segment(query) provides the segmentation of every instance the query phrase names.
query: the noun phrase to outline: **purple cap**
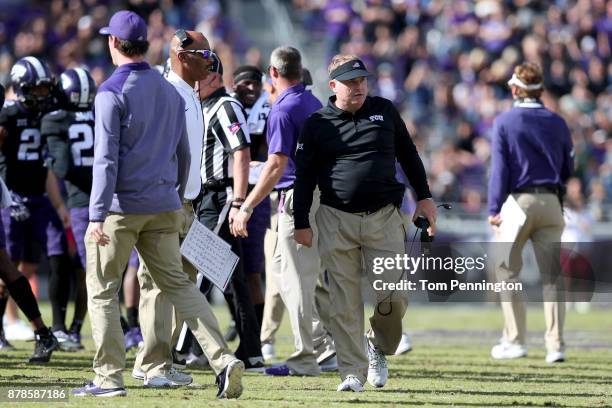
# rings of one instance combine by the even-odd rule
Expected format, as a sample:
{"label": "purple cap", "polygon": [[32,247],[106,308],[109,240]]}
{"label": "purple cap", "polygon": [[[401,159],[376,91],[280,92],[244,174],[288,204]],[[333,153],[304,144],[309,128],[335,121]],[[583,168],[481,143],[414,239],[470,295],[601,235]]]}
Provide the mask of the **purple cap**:
{"label": "purple cap", "polygon": [[143,18],[131,11],[121,10],[123,11],[116,12],[111,18],[108,26],[100,29],[98,33],[105,35],[112,35],[122,40],[135,41],[147,41],[147,25]]}

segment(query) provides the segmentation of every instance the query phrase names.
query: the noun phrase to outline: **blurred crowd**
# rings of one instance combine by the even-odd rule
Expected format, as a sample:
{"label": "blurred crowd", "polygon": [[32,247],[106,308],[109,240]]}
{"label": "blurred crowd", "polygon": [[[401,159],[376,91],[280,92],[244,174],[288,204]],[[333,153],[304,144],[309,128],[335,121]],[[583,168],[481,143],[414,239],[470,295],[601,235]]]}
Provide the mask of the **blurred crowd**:
{"label": "blurred crowd", "polygon": [[[545,70],[545,104],[563,116],[570,126],[576,150],[576,180],[571,201],[583,204],[595,221],[609,219],[612,200],[612,58],[612,0],[455,0],[285,0],[297,22],[309,36],[309,41],[323,41],[328,59],[337,52],[353,53],[363,59],[373,73],[372,92],[393,100],[401,109],[417,145],[423,151],[434,194],[440,200],[462,202],[465,210],[477,214],[483,212],[489,156],[489,134],[494,117],[512,105],[507,82],[515,65],[524,60],[538,62]],[[12,63],[27,54],[44,57],[57,72],[83,64],[89,68],[97,82],[101,82],[113,69],[107,53],[105,39],[96,33],[116,9],[132,9],[147,19],[151,46],[147,58],[150,63],[163,65],[168,54],[167,45],[176,27],[194,27],[206,35],[224,62],[226,74],[230,75],[237,64],[246,63],[266,68],[265,58],[256,47],[256,39],[246,39],[240,23],[227,18],[228,0],[60,0],[40,1],[2,0],[0,11],[0,82],[6,84]]]}
{"label": "blurred crowd", "polygon": [[544,69],[546,92],[544,103],[565,118],[571,129],[576,151],[576,176],[579,189],[573,190],[572,203],[583,202],[597,221],[610,217],[603,208],[612,202],[612,96],[609,89],[612,79],[611,51],[612,45],[612,1],[600,0],[481,0],[477,1],[407,0],[293,0],[293,7],[298,10],[298,17],[313,37],[324,41],[328,59],[337,52],[357,54],[374,72],[372,88],[375,93],[390,99],[399,105],[421,149],[429,153],[425,155],[434,195],[443,200],[461,202],[468,212],[478,213],[483,210],[489,155],[489,134],[495,116],[512,105],[507,82],[516,64],[525,60],[539,63]]}
{"label": "blurred crowd", "polygon": [[238,25],[226,16],[227,1],[221,0],[54,0],[44,1],[2,0],[0,10],[0,83],[7,84],[11,65],[19,58],[29,55],[43,57],[56,73],[79,66],[84,66],[89,69],[97,83],[101,83],[114,69],[109,57],[106,37],[98,35],[99,28],[105,26],[114,12],[123,8],[134,11],[147,20],[150,45],[147,60],[154,65],[164,65],[167,57],[169,41],[177,28],[188,28],[203,32],[221,57],[229,75],[241,60],[261,65],[261,56],[256,50],[248,48]]}

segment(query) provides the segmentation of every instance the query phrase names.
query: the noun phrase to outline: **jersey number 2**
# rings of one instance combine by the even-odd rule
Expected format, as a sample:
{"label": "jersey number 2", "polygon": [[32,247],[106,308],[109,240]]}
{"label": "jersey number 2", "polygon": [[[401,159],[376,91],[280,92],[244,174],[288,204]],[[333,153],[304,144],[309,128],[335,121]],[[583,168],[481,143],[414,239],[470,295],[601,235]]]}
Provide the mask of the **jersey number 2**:
{"label": "jersey number 2", "polygon": [[78,124],[73,124],[69,129],[69,137],[73,142],[71,146],[71,150],[75,166],[93,166],[93,156],[84,154],[86,150],[92,151],[94,139],[93,134],[93,130],[89,124],[82,123]]}
{"label": "jersey number 2", "polygon": [[40,154],[41,136],[39,130],[32,128],[22,130],[20,137],[20,143],[18,153],[18,160],[23,161],[36,161],[40,159]]}

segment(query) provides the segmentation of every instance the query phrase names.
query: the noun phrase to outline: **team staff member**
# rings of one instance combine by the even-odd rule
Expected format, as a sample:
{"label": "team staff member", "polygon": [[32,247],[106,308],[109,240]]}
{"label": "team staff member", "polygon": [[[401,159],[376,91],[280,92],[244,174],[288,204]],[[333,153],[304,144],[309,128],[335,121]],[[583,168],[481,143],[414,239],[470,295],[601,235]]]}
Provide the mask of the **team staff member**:
{"label": "team staff member", "polygon": [[[309,218],[315,187],[319,186],[321,206],[316,214],[316,223],[320,230],[318,246],[322,262],[329,275],[332,304],[330,328],[337,348],[339,369],[342,381],[337,391],[362,391],[365,380],[377,387],[382,387],[388,379],[385,354],[394,355],[401,337],[401,322],[407,305],[403,295],[384,292],[377,292],[378,304],[370,321],[372,329],[368,331],[368,356],[364,352],[362,332],[364,324],[361,284],[362,256],[365,260],[368,277],[373,281],[372,264],[375,257],[393,257],[404,252],[405,227],[399,211],[405,187],[395,179],[395,160],[399,162],[415,190],[418,201],[415,216],[424,215],[434,227],[436,219],[436,209],[431,197],[423,164],[400,115],[391,102],[383,98],[367,96],[367,71],[362,61],[352,55],[336,55],[329,66],[329,86],[334,93],[327,105],[308,118],[297,146],[295,192],[293,207],[295,222],[295,240],[300,244],[309,246],[313,245],[313,233]],[[399,269],[387,271],[381,278],[396,282],[403,271]]]}
{"label": "team staff member", "polygon": [[[201,33],[193,31],[177,30],[171,41],[170,48],[170,69],[167,74],[167,79],[182,97],[185,103],[185,116],[189,141],[191,160],[187,181],[187,187],[184,194],[182,212],[184,221],[181,225],[180,238],[185,237],[195,218],[193,203],[200,193],[201,189],[200,167],[201,163],[202,137],[204,130],[204,122],[199,96],[194,89],[198,81],[209,76],[208,70],[212,63],[212,54],[207,38]],[[157,387],[187,385],[193,381],[190,376],[172,369],[172,348],[178,339],[183,326],[183,320],[178,315],[171,334],[167,322],[171,321],[172,307],[167,296],[163,296],[148,272],[146,265],[142,264],[138,274],[141,292],[141,327],[144,339],[144,345],[136,360],[132,374],[135,378],[144,379],[147,386]],[[223,369],[227,356],[231,354],[223,338],[209,304],[205,299],[207,314],[202,316],[211,335],[210,343],[225,351],[217,356],[207,354],[210,365],[219,371]],[[198,271],[183,257],[183,270],[195,285]]]}
{"label": "team staff member", "polygon": [[[537,263],[542,278],[546,327],[545,342],[547,351],[546,362],[551,363],[565,361],[563,331],[565,309],[561,276],[559,244],[564,226],[560,194],[573,170],[572,142],[567,125],[561,117],[545,108],[540,100],[543,90],[543,77],[541,67],[532,63],[523,63],[515,68],[513,75],[509,82],[514,102],[513,108],[497,117],[493,125],[491,157],[491,171],[488,194],[489,222],[495,229],[514,220],[502,220],[500,213],[502,205],[511,193],[527,217],[512,244],[502,244],[504,253],[496,270],[498,281],[517,282],[522,265],[522,251],[527,239],[532,241]],[[525,306],[519,292],[501,293],[504,326],[502,341],[491,349],[491,356],[496,359],[509,359],[523,357],[528,353],[525,345],[526,323]]]}
{"label": "team staff member", "polygon": [[272,53],[270,59],[270,76],[279,94],[272,107],[267,123],[268,158],[257,183],[246,199],[234,221],[236,232],[243,237],[247,235],[246,224],[254,206],[258,205],[275,188],[280,195],[277,242],[272,268],[269,272],[273,274],[287,309],[294,337],[295,351],[284,365],[267,368],[266,373],[272,375],[308,375],[312,376],[320,374],[320,364],[332,359],[336,354],[330,337],[325,330],[320,320],[315,304],[315,290],[318,280],[322,273],[319,255],[316,249],[298,245],[293,239],[294,226],[293,207],[293,186],[295,178],[295,165],[294,156],[298,136],[307,117],[321,106],[320,102],[307,90],[302,82],[302,71],[301,56],[298,50],[292,47],[278,47]]}
{"label": "team staff member", "polygon": [[[218,56],[213,54],[213,63],[209,69],[211,71],[207,79],[199,83],[205,123],[201,168],[202,190],[196,208],[196,214],[200,222],[212,230],[220,223],[219,236],[231,245],[231,249],[240,258],[227,288],[231,295],[226,295],[226,302],[232,302],[235,310],[236,326],[240,342],[235,354],[245,363],[246,370],[263,372],[264,366],[259,335],[259,326],[244,273],[241,241],[233,233],[233,221],[246,196],[248,184],[250,156],[250,141],[245,112],[240,102],[227,94],[222,80],[223,66]],[[230,205],[229,211],[224,211],[225,205]],[[202,287],[206,288],[210,283],[206,282]]]}
{"label": "team staff member", "polygon": [[179,246],[179,233],[185,217],[181,210],[189,173],[190,149],[185,119],[185,101],[171,85],[143,60],[148,47],[146,22],[134,12],[119,11],[111,18],[109,26],[101,29],[100,33],[107,36],[112,62],[119,67],[101,86],[95,99],[95,139],[92,188],[89,211],[90,222],[86,239],[87,267],[87,286],[92,332],[96,348],[93,364],[95,379],[83,387],[72,391],[74,396],[126,396],[122,374],[125,363],[124,341],[119,318],[118,294],[122,276],[134,245],[156,285],[175,307],[179,316],[185,320],[212,360],[224,360],[225,366],[218,365],[213,367],[217,375],[218,397],[236,398],[242,394],[241,380],[245,365],[225,351],[221,344],[214,342],[205,317],[211,313],[204,297],[183,270]]}

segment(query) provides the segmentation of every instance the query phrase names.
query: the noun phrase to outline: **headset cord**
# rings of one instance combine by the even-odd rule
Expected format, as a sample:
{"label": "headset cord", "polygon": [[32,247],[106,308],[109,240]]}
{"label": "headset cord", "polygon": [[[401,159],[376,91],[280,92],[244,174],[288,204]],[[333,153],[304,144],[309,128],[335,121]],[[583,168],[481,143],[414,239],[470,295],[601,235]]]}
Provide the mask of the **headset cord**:
{"label": "headset cord", "polygon": [[[384,316],[388,316],[392,314],[393,306],[392,302],[388,302],[389,306],[389,310],[387,313],[383,313],[380,308],[381,304],[384,303],[392,297],[396,290],[396,289],[392,290],[387,296],[377,303],[376,309],[379,315]],[[421,228],[417,227],[414,235],[411,242],[409,251],[408,252],[408,256],[412,256],[412,251],[415,240],[418,233]],[[398,280],[395,282],[395,288],[403,278],[406,271],[406,269],[402,267],[402,272]],[[407,243],[407,235],[408,234],[404,233],[404,248]]]}
{"label": "headset cord", "polygon": [[[389,311],[386,313],[381,312],[380,307],[382,303],[384,303],[391,298],[396,291],[394,288],[387,296],[377,303],[376,310],[381,316],[388,316],[392,314],[393,306],[392,302],[388,302],[389,306]],[[408,250],[407,256],[411,256],[414,243],[417,235],[420,230],[424,232],[429,227],[429,223],[427,221],[423,228],[415,224],[416,228],[415,233],[412,239],[409,251]],[[446,210],[451,210],[452,206],[447,203],[443,203],[436,206],[438,208],[443,208]],[[400,283],[404,276],[406,269],[402,267],[402,272],[399,278],[395,283],[395,288]],[[407,233],[405,228],[402,223],[402,227],[404,230],[404,247],[406,247],[407,239]]]}

